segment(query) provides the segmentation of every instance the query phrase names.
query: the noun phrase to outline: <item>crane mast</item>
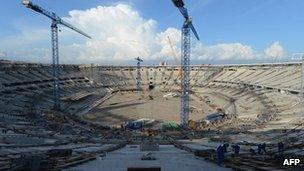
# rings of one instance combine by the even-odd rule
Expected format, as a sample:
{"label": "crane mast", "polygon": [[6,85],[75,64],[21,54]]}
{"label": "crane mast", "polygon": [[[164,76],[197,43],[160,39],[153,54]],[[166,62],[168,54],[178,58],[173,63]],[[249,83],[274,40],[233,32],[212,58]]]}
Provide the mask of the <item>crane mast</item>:
{"label": "crane mast", "polygon": [[51,33],[52,51],[52,60],[53,64],[52,68],[53,72],[53,95],[54,105],[54,109],[59,110],[60,110],[60,91],[59,87],[60,79],[59,57],[58,40],[58,27],[56,21],[52,21],[51,28]]}
{"label": "crane mast", "polygon": [[302,54],[301,65],[301,84],[300,97],[301,97],[303,102],[304,102],[304,54]]}
{"label": "crane mast", "polygon": [[181,123],[182,126],[186,126],[188,124],[189,116],[189,96],[190,90],[189,92],[190,80],[190,54],[190,28],[184,23],[182,30],[182,46],[181,51],[182,49],[181,66],[181,72],[182,70],[181,77],[181,113],[180,117]]}
{"label": "crane mast", "polygon": [[141,69],[140,63],[144,61],[140,58],[138,57],[134,59],[137,61],[137,72],[136,83],[136,87],[139,92],[141,89],[141,79],[142,81],[141,77],[141,73],[140,69]]}
{"label": "crane mast", "polygon": [[52,20],[51,27],[51,34],[52,54],[52,60],[53,66],[52,64],[53,78],[53,94],[54,108],[55,110],[59,110],[61,109],[60,100],[60,73],[59,58],[58,37],[58,24],[60,24],[73,30],[86,37],[91,39],[91,37],[87,34],[79,29],[68,23],[63,20],[54,13],[46,10],[39,6],[34,4],[29,0],[23,0],[22,2],[24,6],[37,12],[44,15]]}
{"label": "crane mast", "polygon": [[184,18],[184,22],[182,27],[181,44],[181,67],[182,71],[181,80],[181,106],[180,121],[180,125],[184,127],[187,127],[189,118],[189,103],[190,83],[190,31],[191,29],[193,33],[198,40],[199,40],[198,34],[197,33],[192,23],[192,20],[188,13],[187,9],[183,6],[185,5],[183,1],[184,0],[172,0],[173,4],[177,7]]}

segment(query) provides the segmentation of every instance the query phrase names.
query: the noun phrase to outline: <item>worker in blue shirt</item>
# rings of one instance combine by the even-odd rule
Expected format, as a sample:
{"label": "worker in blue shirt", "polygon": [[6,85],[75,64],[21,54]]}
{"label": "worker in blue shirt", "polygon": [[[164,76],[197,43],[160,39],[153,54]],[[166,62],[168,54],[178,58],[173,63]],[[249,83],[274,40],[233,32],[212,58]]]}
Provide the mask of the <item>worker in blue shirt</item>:
{"label": "worker in blue shirt", "polygon": [[217,161],[219,166],[221,166],[221,162],[222,163],[224,159],[224,155],[227,151],[227,149],[229,146],[229,144],[227,143],[223,143],[225,144],[221,144],[217,149]]}
{"label": "worker in blue shirt", "polygon": [[265,155],[266,153],[266,143],[262,143],[264,144],[258,144],[258,154],[263,154],[263,151]]}
{"label": "worker in blue shirt", "polygon": [[279,142],[278,145],[278,151],[280,155],[282,154],[284,149],[284,145],[283,142]]}
{"label": "worker in blue shirt", "polygon": [[224,153],[228,152],[227,151],[227,147],[228,149],[229,145],[228,143],[224,143],[223,146]]}
{"label": "worker in blue shirt", "polygon": [[262,144],[258,144],[258,154],[262,154]]}
{"label": "worker in blue shirt", "polygon": [[220,167],[222,162],[223,162],[224,158],[224,145],[220,145],[217,149],[217,163]]}
{"label": "worker in blue shirt", "polygon": [[234,145],[232,145],[233,151],[234,149],[234,154],[238,155],[240,151],[240,146],[236,144]]}

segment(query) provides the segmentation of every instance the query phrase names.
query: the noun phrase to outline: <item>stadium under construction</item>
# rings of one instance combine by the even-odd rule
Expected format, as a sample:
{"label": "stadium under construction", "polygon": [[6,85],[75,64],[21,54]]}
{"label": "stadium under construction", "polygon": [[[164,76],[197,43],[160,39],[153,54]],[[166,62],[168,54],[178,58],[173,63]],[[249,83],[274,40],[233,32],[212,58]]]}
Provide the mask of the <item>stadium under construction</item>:
{"label": "stadium under construction", "polygon": [[[105,153],[110,157],[125,152],[126,161],[130,150],[136,159],[129,161],[130,166],[158,166],[162,163],[141,161],[140,156],[146,154],[140,147],[151,143],[158,146],[159,150],[155,154],[156,162],[159,156],[168,154],[168,158],[176,158],[175,153],[181,155],[180,162],[171,165],[184,165],[182,154],[198,156],[211,162],[216,160],[215,151],[218,145],[222,143],[237,144],[241,145],[241,153],[237,156],[227,153],[227,166],[254,169],[259,167],[270,170],[278,166],[277,162],[277,144],[282,141],[286,144],[285,155],[303,157],[303,97],[300,97],[301,75],[301,63],[262,64],[252,65],[196,66],[191,66],[190,79],[191,90],[190,97],[190,112],[189,127],[183,128],[178,126],[179,120],[180,93],[179,88],[180,83],[178,67],[172,66],[141,66],[142,80],[142,90],[138,91],[136,87],[137,66],[103,66],[61,65],[60,88],[61,95],[60,99],[62,110],[58,111],[53,110],[52,89],[52,66],[42,64],[1,61],[1,133],[2,146],[1,151],[2,169],[13,165],[15,160],[22,155],[39,155],[39,160],[49,163],[54,160],[55,168],[61,167],[91,159]],[[265,142],[269,148],[267,155],[259,156],[253,156],[249,153],[249,149],[256,149],[259,142]],[[71,150],[71,154],[62,156],[53,156],[49,154],[54,149],[60,149]],[[128,129],[126,122],[137,122],[147,123],[138,129]],[[208,118],[212,113],[218,113],[217,117]],[[179,152],[180,148],[188,153]],[[185,165],[180,167],[195,167]],[[165,153],[168,147],[169,152]]]}
{"label": "stadium under construction", "polygon": [[[107,66],[95,64],[81,65],[63,65],[56,63],[48,64],[23,62],[4,60],[0,60],[0,130],[0,170],[144,170],[148,171],[167,170],[303,170],[304,142],[304,92],[304,61],[299,62],[213,65],[188,65],[187,60],[189,52],[182,52],[182,65],[145,65],[143,59],[135,58],[139,65],[129,66]],[[182,49],[187,50],[187,36],[193,27],[183,10],[183,5],[173,1],[185,17],[183,32],[184,40]],[[53,12],[48,16],[53,21],[52,30],[58,24],[62,24],[85,36],[90,36],[56,17]],[[298,166],[283,165],[285,159],[300,159]],[[23,4],[39,13],[45,12],[27,0]],[[56,37],[52,37],[53,48],[56,45]]]}

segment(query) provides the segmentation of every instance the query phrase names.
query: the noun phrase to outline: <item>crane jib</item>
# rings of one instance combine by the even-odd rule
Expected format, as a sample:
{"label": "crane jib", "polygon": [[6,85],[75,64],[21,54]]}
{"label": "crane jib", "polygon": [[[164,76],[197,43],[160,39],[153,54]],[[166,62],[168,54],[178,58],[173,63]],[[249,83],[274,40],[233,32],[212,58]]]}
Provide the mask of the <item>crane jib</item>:
{"label": "crane jib", "polygon": [[24,1],[23,3],[26,7],[31,9],[48,17],[48,18],[52,19],[55,24],[60,24],[65,26],[77,32],[82,35],[91,39],[91,37],[87,34],[82,31],[74,26],[66,22],[56,15],[55,13],[47,11],[41,7],[32,3],[33,2],[28,1]]}
{"label": "crane jib", "polygon": [[180,7],[178,8],[179,10],[186,20],[190,19],[189,18],[189,15],[187,9],[184,7]]}

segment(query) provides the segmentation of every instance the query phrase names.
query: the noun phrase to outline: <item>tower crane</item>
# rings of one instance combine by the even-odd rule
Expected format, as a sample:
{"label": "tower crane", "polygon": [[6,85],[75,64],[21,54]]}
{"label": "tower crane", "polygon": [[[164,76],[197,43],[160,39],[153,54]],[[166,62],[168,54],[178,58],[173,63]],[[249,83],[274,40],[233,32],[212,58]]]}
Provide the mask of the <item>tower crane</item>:
{"label": "tower crane", "polygon": [[173,4],[177,7],[183,16],[184,18],[184,22],[182,28],[182,35],[181,52],[182,50],[181,57],[181,66],[182,70],[181,89],[182,89],[181,96],[181,105],[180,124],[181,126],[186,127],[188,123],[189,117],[189,98],[190,72],[190,29],[191,29],[196,38],[199,40],[199,37],[192,23],[192,19],[189,15],[184,3],[183,0],[172,0]]}
{"label": "tower crane", "polygon": [[141,89],[141,74],[140,67],[141,69],[140,63],[143,62],[143,59],[142,59],[138,57],[134,59],[137,61],[137,73],[136,82],[137,90],[140,91]]}
{"label": "tower crane", "polygon": [[304,54],[302,54],[301,65],[301,85],[300,96],[302,99],[303,102],[304,100]]}
{"label": "tower crane", "polygon": [[52,52],[52,58],[53,66],[52,64],[53,76],[53,91],[54,109],[56,110],[60,110],[60,94],[59,85],[60,77],[59,79],[60,73],[59,60],[58,39],[58,26],[59,24],[69,28],[88,38],[92,39],[89,35],[72,25],[63,20],[59,17],[53,12],[50,12],[35,4],[34,4],[29,0],[23,0],[22,2],[24,6],[37,12],[47,17],[52,20],[51,27],[51,32]]}

